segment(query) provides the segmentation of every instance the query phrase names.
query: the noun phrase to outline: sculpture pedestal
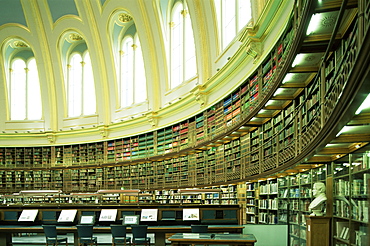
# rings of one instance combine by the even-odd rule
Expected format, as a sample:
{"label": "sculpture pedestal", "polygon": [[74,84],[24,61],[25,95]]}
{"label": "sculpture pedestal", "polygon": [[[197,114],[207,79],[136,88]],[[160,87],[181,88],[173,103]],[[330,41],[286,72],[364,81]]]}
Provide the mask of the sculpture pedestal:
{"label": "sculpture pedestal", "polygon": [[309,215],[311,216],[306,216],[306,245],[309,246],[329,246],[330,242],[330,223],[331,217],[319,216],[313,216]]}

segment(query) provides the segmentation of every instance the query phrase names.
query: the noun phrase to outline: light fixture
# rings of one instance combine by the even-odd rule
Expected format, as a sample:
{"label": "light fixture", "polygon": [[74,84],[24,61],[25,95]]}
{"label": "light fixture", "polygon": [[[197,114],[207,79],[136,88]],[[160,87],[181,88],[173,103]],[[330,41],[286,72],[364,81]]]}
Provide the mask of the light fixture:
{"label": "light fixture", "polygon": [[368,95],[360,106],[356,111],[355,113],[356,115],[360,114],[362,110],[366,108],[370,108],[370,94],[368,94]]}
{"label": "light fixture", "polygon": [[36,195],[47,195],[56,194],[60,194],[63,192],[60,190],[24,190],[19,192],[19,195],[27,195],[31,196]]}
{"label": "light fixture", "polygon": [[348,130],[348,126],[344,126],[336,135],[336,137],[337,137],[343,133],[347,130]]}
{"label": "light fixture", "polygon": [[294,75],[293,73],[287,73],[282,82],[283,84],[290,81],[290,79],[291,81]]}
{"label": "light fixture", "polygon": [[282,93],[284,90],[283,88],[278,88],[275,92],[273,96],[276,96]]}
{"label": "light fixture", "polygon": [[270,106],[274,104],[274,101],[273,100],[269,100],[266,104],[265,107]]}
{"label": "light fixture", "polygon": [[267,112],[267,110],[263,109],[261,109],[258,113],[258,114],[262,114]]}
{"label": "light fixture", "polygon": [[222,191],[221,189],[197,189],[193,188],[195,189],[178,189],[178,193],[183,194],[192,194],[209,193],[218,193]]}
{"label": "light fixture", "polygon": [[101,196],[101,194],[93,193],[72,193],[69,195],[77,197],[88,197],[97,196]]}
{"label": "light fixture", "polygon": [[97,194],[120,194],[134,196],[138,196],[140,192],[140,190],[138,189],[134,189],[130,190],[99,190],[98,189]]}
{"label": "light fixture", "polygon": [[318,14],[313,14],[310,21],[309,25],[306,32],[306,35],[309,35],[315,31],[316,31],[319,26],[320,20],[320,15]]}
{"label": "light fixture", "polygon": [[300,63],[301,63],[302,59],[303,61],[304,55],[305,54],[297,54],[297,55],[294,60],[292,64],[292,67],[294,67]]}

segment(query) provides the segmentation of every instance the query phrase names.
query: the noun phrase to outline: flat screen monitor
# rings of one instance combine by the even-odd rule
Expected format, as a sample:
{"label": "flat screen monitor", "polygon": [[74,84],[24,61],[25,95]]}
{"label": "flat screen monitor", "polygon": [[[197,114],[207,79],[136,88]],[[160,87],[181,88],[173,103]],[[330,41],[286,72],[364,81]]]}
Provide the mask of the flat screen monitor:
{"label": "flat screen monitor", "polygon": [[62,210],[59,216],[58,221],[59,222],[73,222],[75,219],[76,213],[77,215],[77,210]]}
{"label": "flat screen monitor", "polygon": [[100,214],[99,221],[116,221],[117,213],[117,209],[102,209]]}
{"label": "flat screen monitor", "polygon": [[93,215],[82,215],[80,218],[80,224],[83,225],[93,225],[95,222],[95,216]]}
{"label": "flat screen monitor", "polygon": [[38,210],[23,210],[18,220],[19,221],[21,221],[34,222],[38,213]]}
{"label": "flat screen monitor", "polygon": [[139,224],[139,215],[123,215],[123,217],[122,224],[125,225],[135,225]]}
{"label": "flat screen monitor", "polygon": [[196,209],[183,209],[183,219],[184,221],[193,220],[200,220],[200,213],[198,208]]}
{"label": "flat screen monitor", "polygon": [[142,209],[141,212],[141,216],[140,221],[157,221],[158,209]]}
{"label": "flat screen monitor", "polygon": [[176,220],[176,211],[172,210],[165,210],[163,211],[162,212],[162,216],[161,220]]}

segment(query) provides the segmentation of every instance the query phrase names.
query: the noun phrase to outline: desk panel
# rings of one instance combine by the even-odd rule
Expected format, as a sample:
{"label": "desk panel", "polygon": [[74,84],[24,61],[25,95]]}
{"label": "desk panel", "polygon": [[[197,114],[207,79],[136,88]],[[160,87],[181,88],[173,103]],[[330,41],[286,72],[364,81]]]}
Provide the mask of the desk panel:
{"label": "desk panel", "polygon": [[[0,225],[0,246],[11,246],[12,238],[12,233],[43,233],[43,229],[42,226],[33,226],[11,225]],[[155,246],[165,246],[165,233],[180,233],[182,232],[187,233],[191,233],[191,226],[183,226],[181,225],[177,226],[148,226],[148,233],[155,233]],[[208,230],[210,232],[225,232],[238,233],[242,232],[244,227],[240,225],[209,225]],[[74,233],[74,245],[78,246],[77,239],[77,228],[74,226],[57,226],[58,233]],[[94,226],[94,233],[111,233],[111,230],[109,226]],[[131,232],[131,228],[127,226],[127,232],[130,233]]]}
{"label": "desk panel", "polygon": [[253,234],[241,234],[237,233],[233,234],[224,234],[218,233],[220,234],[204,233],[177,233],[173,235],[167,240],[171,241],[171,246],[193,245],[195,244],[210,245],[215,244],[219,245],[226,244],[224,245],[245,246],[254,246],[255,242],[257,241]]}

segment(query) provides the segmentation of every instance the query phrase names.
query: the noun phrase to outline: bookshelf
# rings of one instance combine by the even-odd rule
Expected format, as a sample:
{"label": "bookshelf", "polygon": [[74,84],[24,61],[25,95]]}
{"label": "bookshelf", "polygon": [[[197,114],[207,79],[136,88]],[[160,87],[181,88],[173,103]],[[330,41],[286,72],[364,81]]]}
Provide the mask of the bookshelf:
{"label": "bookshelf", "polygon": [[220,186],[221,192],[220,196],[221,201],[219,202],[223,205],[233,205],[238,204],[237,184],[230,184],[228,185],[222,185]]}
{"label": "bookshelf", "polygon": [[213,146],[206,150],[207,154],[207,165],[208,169],[207,171],[208,175],[207,180],[209,184],[215,183],[215,176],[216,158],[216,154],[217,148]]}
{"label": "bookshelf", "polygon": [[364,152],[357,152],[337,160],[333,164],[333,168],[334,180],[333,184],[334,188],[333,231],[334,245],[368,245],[369,211],[369,193],[367,184],[370,177],[370,158],[369,151]]}
{"label": "bookshelf", "polygon": [[241,159],[241,147],[240,140],[239,138],[224,144],[224,154],[225,164],[224,162],[225,167],[226,179],[229,180],[236,180],[240,178],[241,169],[242,164]]}
{"label": "bookshelf", "polygon": [[260,180],[258,183],[258,224],[278,224],[278,184],[276,179],[270,179],[266,180]]}
{"label": "bookshelf", "polygon": [[195,170],[197,185],[206,185],[207,183],[207,164],[206,160],[207,156],[207,152],[205,151],[199,151],[195,153],[194,156],[196,160]]}
{"label": "bookshelf", "polygon": [[281,224],[288,224],[288,223],[290,212],[289,207],[290,209],[289,192],[289,179],[286,174],[280,174],[278,178],[277,179],[277,183],[279,188],[278,191],[278,209],[279,207],[278,214],[278,223]]}
{"label": "bookshelf", "polygon": [[310,170],[303,173],[299,173],[282,178],[281,182],[285,184],[284,189],[280,193],[281,197],[286,201],[285,205],[288,210],[287,216],[289,221],[285,221],[289,224],[289,239],[292,245],[306,245],[306,218],[305,216],[309,214],[308,209],[309,203],[311,202],[312,198],[311,192],[312,188],[312,174],[313,170]]}
{"label": "bookshelf", "polygon": [[258,222],[258,183],[256,182],[247,182],[246,185],[246,223],[251,224],[257,224]]}

